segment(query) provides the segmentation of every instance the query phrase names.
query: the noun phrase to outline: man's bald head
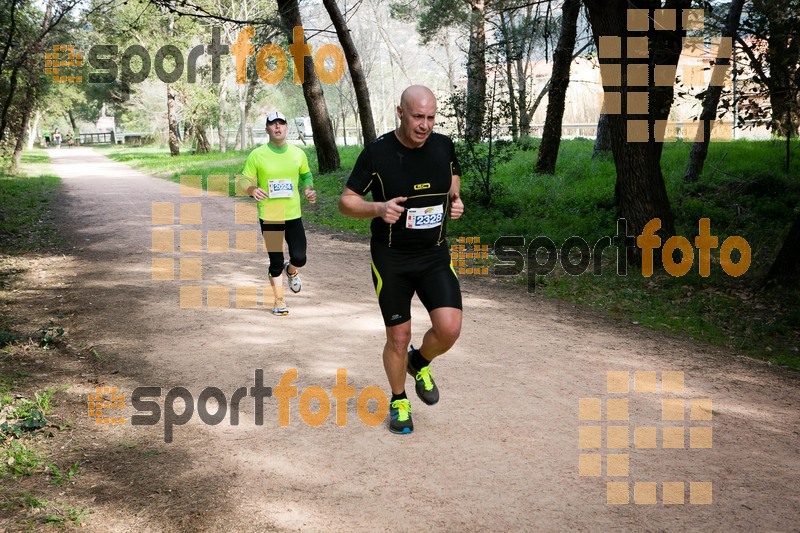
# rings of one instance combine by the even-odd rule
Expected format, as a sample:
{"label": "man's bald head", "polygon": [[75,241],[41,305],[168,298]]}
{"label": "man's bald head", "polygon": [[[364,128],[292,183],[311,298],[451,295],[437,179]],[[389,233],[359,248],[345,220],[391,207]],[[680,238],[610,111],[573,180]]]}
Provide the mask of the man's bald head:
{"label": "man's bald head", "polygon": [[427,87],[423,85],[413,85],[406,88],[401,95],[400,105],[405,111],[417,105],[424,106],[432,104],[435,110],[436,102],[436,98],[432,91]]}
{"label": "man's bald head", "polygon": [[401,95],[400,104],[397,108],[397,112],[400,123],[399,127],[395,130],[395,134],[402,144],[410,148],[418,148],[422,146],[430,135],[434,125],[436,110],[436,98],[430,89],[421,85],[412,85],[404,90]]}

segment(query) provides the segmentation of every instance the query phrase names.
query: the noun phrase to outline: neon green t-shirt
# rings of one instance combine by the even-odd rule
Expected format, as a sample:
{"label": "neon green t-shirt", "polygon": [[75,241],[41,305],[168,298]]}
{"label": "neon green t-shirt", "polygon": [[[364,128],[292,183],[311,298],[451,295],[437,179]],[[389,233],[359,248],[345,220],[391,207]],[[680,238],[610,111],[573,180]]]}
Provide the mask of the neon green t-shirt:
{"label": "neon green t-shirt", "polygon": [[258,202],[259,219],[270,222],[280,222],[301,218],[300,197],[300,190],[308,185],[313,186],[313,180],[305,153],[298,147],[288,144],[278,147],[271,144],[265,144],[253,150],[249,155],[241,173],[252,182],[255,177],[258,186],[268,194],[268,198]]}

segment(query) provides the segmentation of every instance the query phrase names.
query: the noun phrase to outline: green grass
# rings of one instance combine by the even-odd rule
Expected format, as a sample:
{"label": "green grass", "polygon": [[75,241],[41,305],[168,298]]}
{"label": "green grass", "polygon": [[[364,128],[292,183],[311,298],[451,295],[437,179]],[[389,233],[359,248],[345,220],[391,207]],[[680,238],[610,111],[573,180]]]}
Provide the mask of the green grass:
{"label": "green grass", "polygon": [[56,241],[56,235],[50,212],[50,203],[60,186],[60,180],[51,174],[49,166],[49,158],[44,150],[23,151],[22,160],[22,173],[17,176],[9,176],[0,172],[0,254],[15,255],[53,246]]}
{"label": "green grass", "polygon": [[[235,180],[240,174],[247,156],[251,150],[243,151],[229,151],[224,154],[217,152],[202,155],[185,153],[173,158],[165,147],[102,147],[99,152],[116,161],[122,162],[151,175],[161,177],[179,184],[181,176],[194,175],[201,175],[201,186],[206,188],[208,175],[226,175],[229,179],[229,194],[235,194]],[[338,211],[338,198],[360,151],[358,147],[340,147],[342,170],[319,176],[315,150],[310,145],[302,148],[307,155],[318,195],[316,205],[303,204],[303,219],[308,223],[333,230],[365,234],[369,233],[369,221],[352,219],[341,216]]]}
{"label": "green grass", "polygon": [[[800,160],[794,159],[789,176],[783,173],[784,141],[741,141],[711,145],[703,177],[695,184],[683,184],[683,175],[691,145],[682,143],[666,144],[661,164],[676,221],[676,233],[694,241],[700,218],[710,218],[712,235],[718,235],[720,244],[730,235],[744,236],[752,248],[752,266],[743,278],[731,278],[721,271],[718,252],[712,252],[712,276],[700,277],[696,266],[686,275],[675,279],[662,271],[651,278],[644,278],[639,271],[629,270],[627,277],[615,275],[614,250],[606,251],[602,277],[588,273],[574,278],[560,270],[537,280],[537,290],[546,295],[600,308],[615,317],[659,330],[685,334],[713,344],[745,351],[752,356],[800,370],[800,291],[793,289],[760,289],[760,281],[772,263],[800,204]],[[470,215],[450,226],[450,235],[481,236],[483,242],[493,242],[498,235],[521,235],[528,241],[537,236],[547,236],[559,245],[572,235],[581,236],[591,245],[604,236],[615,236],[614,184],[615,172],[612,160],[591,160],[592,142],[580,139],[563,143],[555,177],[532,173],[536,152],[520,152],[513,160],[498,166],[497,179],[504,191],[492,208],[470,207]]]}
{"label": "green grass", "polygon": [[[614,250],[606,250],[602,275],[570,276],[559,270],[537,280],[537,292],[546,296],[570,300],[606,311],[610,316],[658,330],[687,335],[712,344],[738,350],[771,362],[800,370],[800,291],[793,289],[761,289],[760,281],[777,253],[800,202],[800,143],[794,142],[791,172],[784,175],[784,141],[741,141],[711,144],[703,175],[696,184],[684,184],[683,177],[691,145],[680,142],[665,144],[661,163],[665,184],[676,219],[676,232],[694,242],[700,218],[710,218],[712,235],[718,236],[721,244],[730,235],[744,236],[752,248],[752,264],[745,277],[732,279],[721,271],[718,251],[712,253],[712,276],[700,278],[696,267],[686,275],[675,279],[662,271],[647,279],[631,267],[625,277],[616,275]],[[533,173],[537,142],[529,143],[494,168],[494,181],[499,190],[490,207],[482,207],[474,196],[471,175],[462,176],[462,189],[466,206],[465,216],[449,225],[450,236],[481,236],[481,243],[492,243],[500,236],[519,235],[528,241],[538,236],[550,237],[558,246],[571,236],[581,236],[591,247],[599,238],[616,235],[614,188],[616,172],[611,156],[592,159],[593,140],[579,139],[562,141],[555,176]],[[150,173],[178,181],[180,174],[228,174],[232,180],[240,171],[247,153],[169,156],[165,148],[106,148],[102,152]],[[303,218],[312,224],[338,231],[367,234],[369,222],[350,219],[338,214],[337,201],[360,149],[356,147],[341,148],[342,169],[326,175],[317,175],[314,148],[305,147],[315,178],[318,200],[316,206],[303,205]]]}

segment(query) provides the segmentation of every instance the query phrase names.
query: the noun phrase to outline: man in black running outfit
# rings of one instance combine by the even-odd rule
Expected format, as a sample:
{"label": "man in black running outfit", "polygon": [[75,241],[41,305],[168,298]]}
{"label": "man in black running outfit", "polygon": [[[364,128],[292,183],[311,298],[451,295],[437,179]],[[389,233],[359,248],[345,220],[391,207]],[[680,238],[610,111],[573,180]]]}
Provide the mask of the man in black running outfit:
{"label": "man in black running outfit", "polygon": [[[460,170],[453,143],[448,137],[432,132],[436,110],[436,98],[427,86],[413,85],[403,91],[397,113],[401,123],[397,129],[380,137],[361,152],[338,204],[341,214],[357,218],[372,218],[371,233],[372,276],[386,329],[387,340],[383,352],[383,362],[392,392],[389,429],[394,433],[410,433],[413,429],[410,405],[405,392],[406,371],[414,378],[417,395],[429,406],[438,402],[439,393],[430,371],[430,361],[451,349],[460,334],[462,319],[462,306],[459,282],[451,263],[446,234],[446,217],[457,219],[464,213],[464,205],[460,198]],[[410,304],[415,291],[428,311],[432,324],[418,349],[407,351],[411,340]],[[364,199],[370,192],[374,201]]]}

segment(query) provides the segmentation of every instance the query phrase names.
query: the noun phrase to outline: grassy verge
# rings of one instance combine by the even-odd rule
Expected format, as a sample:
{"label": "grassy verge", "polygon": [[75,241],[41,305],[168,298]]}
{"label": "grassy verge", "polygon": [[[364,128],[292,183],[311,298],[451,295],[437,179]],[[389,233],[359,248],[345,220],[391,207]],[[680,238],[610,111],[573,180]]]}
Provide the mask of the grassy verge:
{"label": "grassy verge", "polygon": [[56,357],[64,330],[52,320],[35,331],[25,331],[25,321],[12,314],[17,297],[12,293],[18,285],[20,273],[34,268],[34,258],[53,250],[59,242],[55,226],[50,213],[51,203],[60,186],[60,180],[52,175],[46,150],[32,150],[23,153],[21,174],[16,176],[0,175],[0,428],[0,505],[3,515],[14,522],[14,528],[32,530],[48,525],[59,527],[78,526],[87,519],[87,511],[67,504],[63,498],[65,486],[73,484],[81,464],[73,458],[67,463],[61,460],[69,452],[51,453],[47,438],[72,426],[70,421],[59,424],[60,415],[55,413],[56,399],[62,387],[46,387],[39,382],[44,378],[31,379],[32,372],[45,377],[44,361]]}
{"label": "grassy verge", "polygon": [[[752,265],[745,276],[733,279],[722,272],[717,251],[712,253],[712,276],[700,278],[696,266],[685,276],[674,278],[661,271],[647,279],[631,267],[625,276],[616,275],[615,254],[611,248],[604,253],[602,275],[569,276],[560,268],[536,280],[536,290],[545,296],[565,299],[598,308],[632,324],[682,334],[720,346],[728,347],[776,364],[800,370],[800,291],[776,288],[762,290],[759,282],[774,258],[800,203],[800,158],[794,158],[789,175],[783,173],[784,141],[740,141],[712,144],[702,178],[695,184],[685,184],[682,179],[691,145],[680,142],[665,144],[661,167],[675,217],[677,233],[694,242],[700,218],[710,218],[712,235],[718,236],[720,244],[731,235],[743,236],[752,248]],[[571,236],[579,236],[592,246],[599,239],[616,234],[614,198],[615,168],[610,156],[592,159],[593,141],[582,139],[562,141],[556,175],[540,175],[532,171],[537,155],[536,142],[518,145],[510,159],[496,166],[493,177],[497,192],[490,207],[482,207],[475,195],[471,176],[462,177],[467,212],[463,218],[450,224],[450,236],[479,236],[482,243],[493,243],[499,236],[520,235],[528,242],[536,236],[548,236],[558,247]],[[228,174],[232,180],[239,173],[247,153],[169,156],[165,149],[115,147],[102,150],[111,158],[126,162],[149,173],[178,181],[183,174]],[[311,147],[306,147],[318,192],[317,206],[304,206],[304,218],[313,224],[339,231],[368,233],[368,222],[351,220],[338,214],[337,201],[359,151],[355,146],[341,149],[342,169],[317,177],[315,153]],[[519,281],[522,291],[526,281],[524,272]]]}
{"label": "grassy verge", "polygon": [[49,158],[44,150],[24,151],[22,158],[22,173],[17,176],[8,176],[0,172],[0,254],[18,254],[52,246],[56,235],[52,224],[49,210],[51,197],[58,191],[60,180],[51,173],[49,166]]}

